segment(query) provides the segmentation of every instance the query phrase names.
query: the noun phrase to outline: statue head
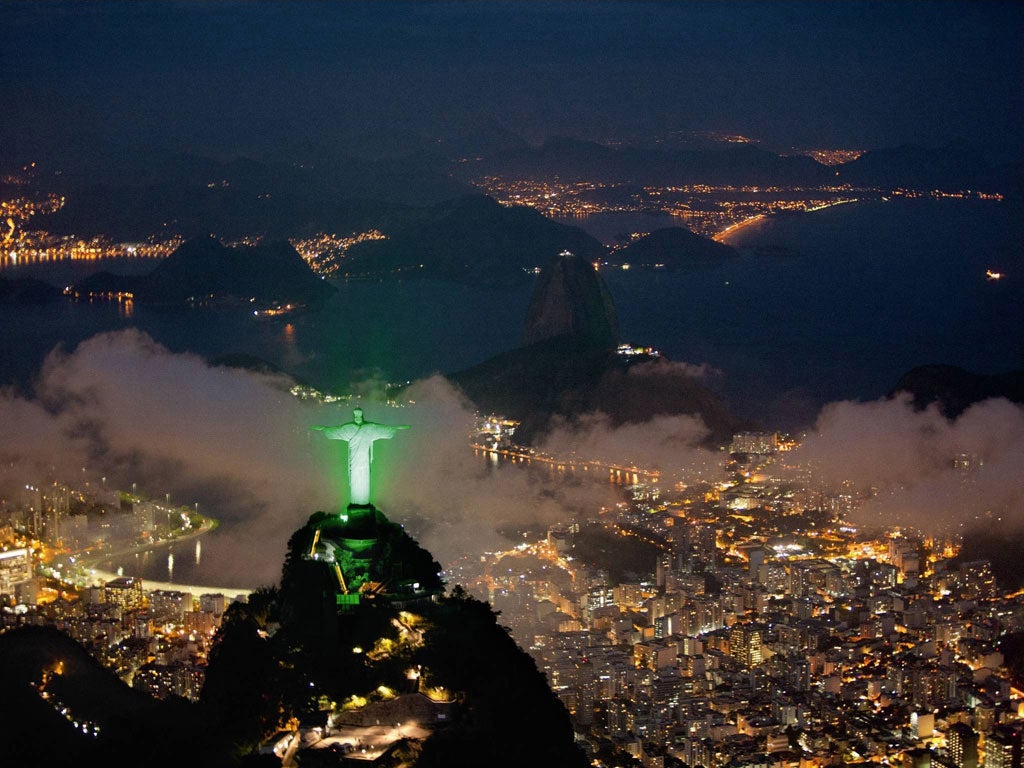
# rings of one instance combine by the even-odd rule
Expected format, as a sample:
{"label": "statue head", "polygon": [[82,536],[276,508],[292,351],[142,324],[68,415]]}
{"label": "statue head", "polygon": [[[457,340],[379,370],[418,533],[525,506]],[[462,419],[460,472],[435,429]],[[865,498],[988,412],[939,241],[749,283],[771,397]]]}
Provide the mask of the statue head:
{"label": "statue head", "polygon": [[363,410],[358,407],[354,409],[353,415],[353,419],[354,423],[358,425],[362,424],[364,420],[363,415]]}

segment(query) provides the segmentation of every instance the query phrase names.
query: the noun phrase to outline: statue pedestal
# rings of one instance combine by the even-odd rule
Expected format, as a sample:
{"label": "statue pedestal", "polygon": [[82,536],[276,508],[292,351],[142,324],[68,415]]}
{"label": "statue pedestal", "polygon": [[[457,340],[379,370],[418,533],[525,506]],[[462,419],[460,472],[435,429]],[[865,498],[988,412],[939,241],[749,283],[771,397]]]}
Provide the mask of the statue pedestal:
{"label": "statue pedestal", "polygon": [[344,527],[341,542],[355,557],[369,557],[373,546],[377,540],[377,509],[371,504],[349,504],[346,509],[347,522]]}
{"label": "statue pedestal", "polygon": [[345,515],[347,516],[346,527],[355,530],[372,532],[376,532],[377,514],[377,509],[371,504],[347,504]]}

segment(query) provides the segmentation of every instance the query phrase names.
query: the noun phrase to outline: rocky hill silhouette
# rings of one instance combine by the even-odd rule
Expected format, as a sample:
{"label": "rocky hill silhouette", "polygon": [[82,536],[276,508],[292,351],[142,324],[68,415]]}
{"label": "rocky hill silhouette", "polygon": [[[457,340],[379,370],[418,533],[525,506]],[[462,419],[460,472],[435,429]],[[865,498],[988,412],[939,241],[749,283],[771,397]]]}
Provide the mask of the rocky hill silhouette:
{"label": "rocky hill silhouette", "polygon": [[445,278],[464,283],[499,285],[525,280],[537,268],[545,264],[553,253],[568,250],[592,261],[604,255],[604,248],[598,241],[578,228],[556,223],[530,208],[503,206],[487,196],[470,195],[440,204],[424,211],[417,221],[389,233],[388,239],[359,243],[350,249],[341,270],[349,276]]}
{"label": "rocky hill silhouette", "polygon": [[262,304],[273,302],[316,303],[328,297],[335,289],[315,275],[291,245],[285,241],[271,241],[248,247],[227,248],[211,235],[186,241],[147,275],[125,276],[102,272],[89,276],[74,287],[77,295],[131,293],[137,302],[177,304],[192,301],[254,300]]}
{"label": "rocky hill silhouette", "polygon": [[590,264],[567,251],[549,261],[537,279],[527,313],[523,338],[524,346],[551,338],[568,334],[581,337],[586,344],[601,347],[614,347],[619,341],[618,325],[611,297],[604,283]]}
{"label": "rocky hill silhouette", "polygon": [[718,397],[687,369],[657,355],[621,355],[617,349],[617,327],[613,306],[602,280],[590,263],[576,255],[560,255],[550,260],[538,279],[525,324],[524,345],[449,376],[479,409],[503,414],[521,422],[515,439],[526,446],[545,433],[554,416],[571,419],[597,411],[606,414],[613,425],[644,422],[657,415],[698,415],[708,428],[711,443],[725,442],[740,426]]}
{"label": "rocky hill silhouette", "polygon": [[923,409],[934,403],[947,418],[954,419],[972,405],[987,399],[1001,397],[1019,404],[1024,403],[1024,370],[1015,370],[997,374],[976,374],[956,366],[946,365],[925,365],[913,369],[901,377],[891,393],[890,397],[902,392],[911,394],[916,409]]}

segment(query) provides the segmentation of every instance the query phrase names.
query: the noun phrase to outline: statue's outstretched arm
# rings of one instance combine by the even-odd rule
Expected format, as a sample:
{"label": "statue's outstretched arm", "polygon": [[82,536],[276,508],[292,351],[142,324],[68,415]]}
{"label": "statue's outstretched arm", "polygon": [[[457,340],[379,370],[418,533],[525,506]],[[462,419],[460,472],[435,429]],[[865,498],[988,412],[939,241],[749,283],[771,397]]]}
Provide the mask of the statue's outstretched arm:
{"label": "statue's outstretched arm", "polygon": [[309,427],[312,430],[319,431],[323,431],[327,429],[327,427],[322,425],[313,425]]}

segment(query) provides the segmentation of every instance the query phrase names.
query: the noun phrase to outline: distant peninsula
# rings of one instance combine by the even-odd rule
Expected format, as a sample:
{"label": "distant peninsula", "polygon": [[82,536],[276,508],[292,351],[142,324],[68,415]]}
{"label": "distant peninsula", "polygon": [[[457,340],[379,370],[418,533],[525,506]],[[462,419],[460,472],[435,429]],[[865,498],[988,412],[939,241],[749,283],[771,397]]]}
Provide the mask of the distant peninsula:
{"label": "distant peninsula", "polygon": [[341,271],[349,277],[425,277],[447,279],[470,284],[505,285],[524,280],[536,272],[556,253],[567,250],[590,261],[603,258],[605,250],[602,244],[579,228],[554,222],[531,208],[504,206],[486,195],[469,195],[431,207],[417,220],[390,233],[388,239],[359,243],[350,249]]}
{"label": "distant peninsula", "polygon": [[612,251],[608,258],[608,263],[617,266],[625,265],[668,269],[673,270],[716,265],[737,256],[737,251],[731,247],[695,233],[683,227],[669,227],[655,230],[621,248]]}

